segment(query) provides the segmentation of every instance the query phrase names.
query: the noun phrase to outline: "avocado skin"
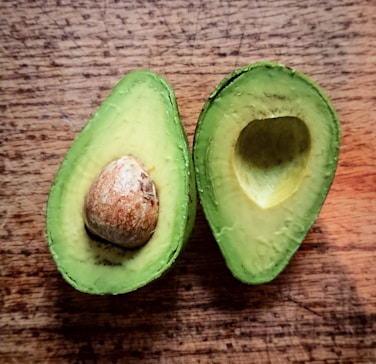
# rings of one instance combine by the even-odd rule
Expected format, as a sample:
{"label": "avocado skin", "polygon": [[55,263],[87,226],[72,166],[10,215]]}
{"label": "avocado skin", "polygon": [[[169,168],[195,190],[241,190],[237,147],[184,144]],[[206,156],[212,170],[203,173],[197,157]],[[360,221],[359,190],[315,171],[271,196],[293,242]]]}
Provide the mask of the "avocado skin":
{"label": "avocado skin", "polygon": [[[156,73],[148,70],[136,70],[128,73],[117,83],[109,95],[75,138],[59,168],[52,183],[47,202],[46,217],[46,236],[50,252],[58,270],[62,276],[72,287],[81,292],[96,295],[112,295],[128,293],[136,290],[159,278],[168,272],[182,253],[190,237],[194,225],[196,213],[196,189],[193,163],[189,149],[188,142],[180,116],[174,92],[169,83],[162,77]],[[66,193],[66,187],[70,183],[64,180],[72,165],[79,163],[81,150],[85,151],[91,140],[92,129],[100,123],[108,123],[108,127],[111,128],[111,122],[100,119],[99,115],[108,114],[108,108],[119,107],[113,101],[120,102],[125,97],[129,90],[122,96],[125,85],[132,83],[148,82],[149,80],[160,88],[168,115],[172,116],[168,121],[169,131],[174,130],[176,147],[180,156],[181,163],[178,168],[183,186],[184,195],[177,211],[171,211],[171,214],[178,214],[181,218],[178,225],[179,235],[174,237],[175,241],[171,243],[172,248],[166,251],[166,256],[160,258],[161,262],[159,268],[145,276],[141,274],[133,279],[131,283],[127,283],[127,273],[134,274],[124,269],[124,282],[120,281],[114,282],[107,286],[105,284],[99,287],[82,282],[80,275],[73,274],[72,267],[68,269],[61,255],[61,248],[56,246],[65,243],[61,237],[65,234],[66,227],[62,227],[59,223],[59,214],[58,210],[61,206],[61,196]],[[114,249],[115,253],[120,251],[119,262],[108,262],[105,257],[102,264],[107,265],[105,275],[111,275],[111,269],[117,269],[122,265],[123,257],[130,256],[132,261],[139,250],[142,255],[142,248],[135,250],[128,250],[116,247],[105,243],[103,251]],[[99,242],[98,247],[102,243],[88,232],[86,228],[82,228],[86,233],[85,239],[94,239]],[[146,144],[148,140],[142,139],[142,142]],[[76,222],[81,225],[84,220]],[[130,136],[124,135],[125,140]]]}
{"label": "avocado skin", "polygon": [[[337,114],[329,98],[319,86],[306,75],[282,64],[268,61],[261,61],[239,68],[225,77],[215,88],[208,98],[201,111],[196,127],[193,145],[193,157],[195,168],[197,191],[205,216],[229,270],[235,278],[246,284],[255,285],[268,283],[277,277],[286,267],[304,240],[308,232],[318,216],[324,203],[334,179],[339,157],[341,133],[340,124]],[[270,268],[258,274],[250,274],[244,266],[243,262],[247,260],[246,256],[242,256],[243,261],[234,262],[231,252],[226,246],[241,243],[231,239],[227,241],[222,241],[222,232],[227,229],[232,229],[213,218],[213,211],[217,210],[220,203],[213,188],[212,179],[210,175],[208,161],[208,149],[213,141],[206,125],[206,117],[212,105],[220,99],[223,91],[230,87],[232,83],[242,76],[247,77],[252,77],[252,70],[269,70],[275,70],[289,75],[292,79],[297,78],[312,88],[320,100],[327,108],[330,123],[333,131],[331,137],[331,152],[329,167],[324,171],[318,173],[325,174],[325,180],[321,192],[317,194],[315,203],[305,212],[306,216],[304,217],[305,225],[293,240],[296,240],[285,254]],[[214,122],[220,124],[221,119]],[[252,244],[252,240],[246,243]]]}

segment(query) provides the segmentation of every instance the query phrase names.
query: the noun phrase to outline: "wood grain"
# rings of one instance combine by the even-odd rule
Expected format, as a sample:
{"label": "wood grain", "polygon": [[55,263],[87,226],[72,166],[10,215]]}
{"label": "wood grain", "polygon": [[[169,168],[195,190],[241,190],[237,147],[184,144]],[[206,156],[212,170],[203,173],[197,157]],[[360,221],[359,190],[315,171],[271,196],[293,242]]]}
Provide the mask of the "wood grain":
{"label": "wood grain", "polygon": [[[0,2],[0,112],[0,197],[0,363],[69,363],[376,363],[376,267],[375,263],[376,211],[375,137],[376,129],[376,3],[371,0],[348,1],[234,0],[67,1],[11,1]],[[123,74],[136,68],[149,68],[163,75],[174,88],[190,144],[202,105],[216,84],[228,73],[240,66],[263,59],[279,61],[306,73],[325,89],[337,109],[342,125],[342,146],[339,166],[334,184],[322,212],[298,252],[284,272],[270,284],[253,287],[239,283],[229,274],[200,209],[197,216],[195,229],[184,254],[172,271],[158,281],[129,295],[110,297],[92,297],[75,291],[62,280],[49,254],[44,231],[46,201],[51,182],[73,138]]]}

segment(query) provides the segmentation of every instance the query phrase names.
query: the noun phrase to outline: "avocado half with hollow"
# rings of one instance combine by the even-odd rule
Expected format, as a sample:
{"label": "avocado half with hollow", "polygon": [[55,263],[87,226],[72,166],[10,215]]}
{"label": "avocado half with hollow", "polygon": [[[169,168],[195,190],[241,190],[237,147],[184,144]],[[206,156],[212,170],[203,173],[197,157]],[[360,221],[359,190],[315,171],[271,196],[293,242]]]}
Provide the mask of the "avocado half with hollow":
{"label": "avocado half with hollow", "polygon": [[171,88],[163,78],[152,72],[140,70],[125,75],[74,140],[61,165],[52,185],[47,204],[46,230],[50,250],[59,270],[67,281],[78,290],[94,294],[117,294],[132,291],[156,279],[170,268],[181,252],[192,230],[195,216],[196,200],[193,166],[186,137],[180,118],[174,94]]}
{"label": "avocado half with hollow", "polygon": [[198,191],[204,212],[217,242],[229,268],[235,277],[248,284],[261,284],[274,279],[285,267],[300,245],[319,213],[332,183],[338,160],[340,140],[340,125],[333,106],[318,85],[304,75],[280,64],[268,62],[259,62],[237,70],[225,78],[215,89],[204,106],[197,125],[193,151]]}

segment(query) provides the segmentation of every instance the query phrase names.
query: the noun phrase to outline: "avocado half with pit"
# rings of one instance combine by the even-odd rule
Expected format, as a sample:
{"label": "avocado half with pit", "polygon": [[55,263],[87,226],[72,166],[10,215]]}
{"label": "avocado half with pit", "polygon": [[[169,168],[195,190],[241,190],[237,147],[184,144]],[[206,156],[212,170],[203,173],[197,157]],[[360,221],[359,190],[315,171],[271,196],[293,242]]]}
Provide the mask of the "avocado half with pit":
{"label": "avocado half with pit", "polygon": [[283,65],[269,62],[259,62],[237,70],[225,78],[215,89],[204,106],[197,125],[193,151],[198,192],[203,209],[212,231],[229,268],[235,277],[248,284],[261,284],[272,280],[283,270],[299,247],[318,215],[333,181],[338,159],[340,142],[340,127],[336,113],[328,98],[317,84],[304,75]]}
{"label": "avocado half with pit", "polygon": [[58,269],[66,280],[78,290],[93,294],[116,294],[130,292],[158,278],[171,267],[181,252],[190,235],[194,223],[196,203],[194,172],[186,136],[180,118],[174,94],[168,83],[161,77],[153,72],[140,70],[125,75],[74,140],[57,173],[50,191],[47,207],[46,229],[49,247]]}

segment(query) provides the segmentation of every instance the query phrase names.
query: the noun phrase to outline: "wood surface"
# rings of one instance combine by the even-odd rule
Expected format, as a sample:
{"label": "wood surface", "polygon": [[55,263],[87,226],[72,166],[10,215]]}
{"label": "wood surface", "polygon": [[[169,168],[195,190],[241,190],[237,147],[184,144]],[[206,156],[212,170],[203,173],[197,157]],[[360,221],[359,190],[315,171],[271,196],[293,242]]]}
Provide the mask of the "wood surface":
{"label": "wood surface", "polygon": [[[376,363],[376,195],[375,150],[376,116],[376,2],[372,0],[295,1],[291,0],[211,0],[205,1],[185,0],[21,1],[0,1],[0,174],[0,363],[330,363]],[[307,74],[322,86],[335,105],[342,124],[342,147],[336,178],[319,218],[285,271],[270,284],[249,287],[234,279],[227,269],[200,209],[197,214],[196,225],[186,250],[172,270],[161,279],[131,294],[116,296],[90,296],[76,291],[63,281],[49,253],[45,236],[46,201],[52,180],[72,140],[122,75],[133,69],[149,68],[163,75],[174,88],[185,128],[191,145],[195,127],[202,105],[215,86],[224,76],[238,67],[264,59],[284,63]]]}

